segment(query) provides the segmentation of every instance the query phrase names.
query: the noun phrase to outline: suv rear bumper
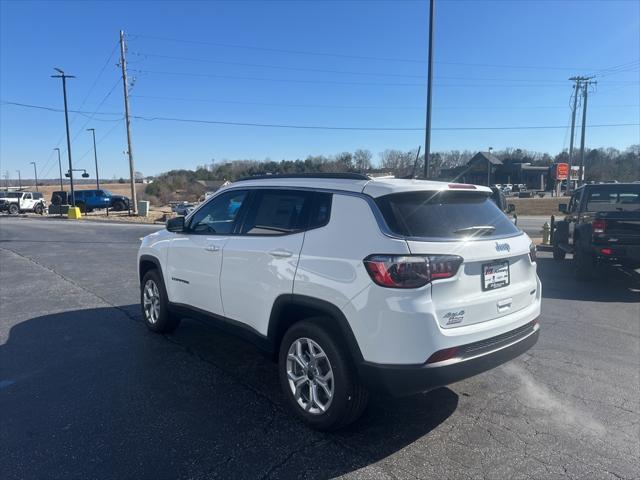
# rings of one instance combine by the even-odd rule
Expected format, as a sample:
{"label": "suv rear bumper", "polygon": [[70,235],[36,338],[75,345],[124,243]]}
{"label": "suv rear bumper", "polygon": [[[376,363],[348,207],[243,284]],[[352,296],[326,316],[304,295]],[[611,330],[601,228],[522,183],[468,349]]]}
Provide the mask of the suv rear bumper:
{"label": "suv rear bumper", "polygon": [[539,334],[539,326],[536,319],[524,326],[504,334],[481,341],[459,347],[461,353],[458,358],[430,364],[412,365],[386,365],[364,362],[360,366],[359,371],[361,380],[368,388],[372,390],[397,396],[409,395],[427,391],[456,382],[494,368],[526,352],[537,342]]}

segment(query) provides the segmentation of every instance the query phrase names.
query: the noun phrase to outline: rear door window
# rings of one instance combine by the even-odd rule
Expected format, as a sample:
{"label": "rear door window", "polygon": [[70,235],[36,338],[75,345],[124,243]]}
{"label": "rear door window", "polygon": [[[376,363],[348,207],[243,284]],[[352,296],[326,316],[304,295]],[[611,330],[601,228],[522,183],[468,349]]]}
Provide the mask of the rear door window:
{"label": "rear door window", "polygon": [[292,233],[304,230],[307,226],[313,196],[312,192],[294,190],[267,189],[257,191],[250,211],[248,211],[242,230],[244,235],[280,235]]}
{"label": "rear door window", "polygon": [[441,239],[453,239],[458,240],[470,236],[507,236],[517,234],[519,230],[491,199],[487,193],[446,191],[441,192],[419,191],[388,195],[375,199],[388,226],[394,233],[402,236]]}

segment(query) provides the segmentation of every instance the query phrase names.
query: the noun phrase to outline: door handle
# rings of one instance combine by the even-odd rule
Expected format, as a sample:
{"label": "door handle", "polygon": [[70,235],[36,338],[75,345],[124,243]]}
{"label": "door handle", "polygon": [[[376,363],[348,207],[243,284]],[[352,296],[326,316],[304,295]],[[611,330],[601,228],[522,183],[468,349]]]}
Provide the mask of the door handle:
{"label": "door handle", "polygon": [[286,258],[290,257],[294,254],[293,253],[289,251],[280,249],[275,249],[277,250],[273,250],[269,251],[269,254],[274,257],[279,258]]}
{"label": "door handle", "polygon": [[220,247],[216,245],[209,245],[205,247],[205,250],[211,252],[216,252],[220,250]]}

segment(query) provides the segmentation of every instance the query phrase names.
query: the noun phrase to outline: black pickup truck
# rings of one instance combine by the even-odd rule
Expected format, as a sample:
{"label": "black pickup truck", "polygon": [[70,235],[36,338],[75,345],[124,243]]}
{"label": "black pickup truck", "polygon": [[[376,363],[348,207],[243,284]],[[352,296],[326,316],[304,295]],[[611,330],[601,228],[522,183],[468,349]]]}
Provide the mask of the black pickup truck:
{"label": "black pickup truck", "polygon": [[573,261],[578,278],[591,279],[599,265],[612,264],[633,269],[640,267],[640,183],[617,183],[615,184],[589,184],[576,189],[571,198],[569,204],[559,204],[559,210],[567,215],[564,220],[556,222],[553,237],[553,255],[555,260],[564,260],[566,253],[573,253]]}

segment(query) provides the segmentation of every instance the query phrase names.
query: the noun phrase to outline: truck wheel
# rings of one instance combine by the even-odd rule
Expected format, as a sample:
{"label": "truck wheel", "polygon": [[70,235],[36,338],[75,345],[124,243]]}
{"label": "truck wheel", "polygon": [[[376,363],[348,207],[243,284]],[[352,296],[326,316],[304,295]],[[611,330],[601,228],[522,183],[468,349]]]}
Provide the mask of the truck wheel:
{"label": "truck wheel", "polygon": [[86,213],[86,206],[84,202],[76,202],[76,204],[75,206],[80,209],[81,213]]}
{"label": "truck wheel", "polygon": [[123,201],[119,200],[118,200],[114,202],[112,208],[115,211],[124,211],[126,208],[126,206]]}
{"label": "truck wheel", "polygon": [[566,256],[566,252],[558,246],[554,245],[553,250],[553,259],[559,261],[564,260]]}
{"label": "truck wheel", "polygon": [[40,215],[42,215],[44,210],[42,204],[39,203],[34,206],[34,213]]}
{"label": "truck wheel", "polygon": [[581,280],[592,280],[594,277],[596,266],[595,256],[582,250],[576,247],[573,260],[576,277]]}
{"label": "truck wheel", "polygon": [[18,215],[20,212],[19,206],[15,204],[11,204],[10,206],[9,204],[8,210],[9,214],[14,215]]}
{"label": "truck wheel", "polygon": [[151,330],[158,333],[169,333],[175,330],[178,326],[180,322],[180,318],[171,313],[168,306],[168,299],[163,280],[156,270],[150,270],[145,274],[141,283],[141,290],[140,294],[143,319],[147,327]]}
{"label": "truck wheel", "polygon": [[353,422],[361,416],[368,402],[368,392],[361,384],[357,376],[355,367],[345,348],[327,331],[319,325],[330,320],[325,318],[313,318],[295,324],[286,332],[280,346],[278,367],[281,386],[288,403],[296,415],[309,426],[315,429],[325,431],[336,430]]}

